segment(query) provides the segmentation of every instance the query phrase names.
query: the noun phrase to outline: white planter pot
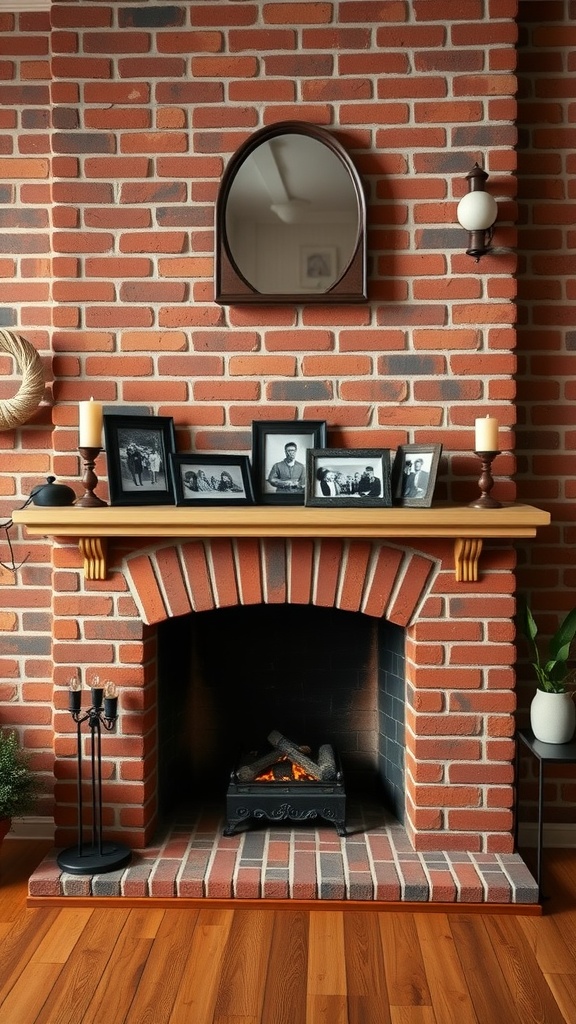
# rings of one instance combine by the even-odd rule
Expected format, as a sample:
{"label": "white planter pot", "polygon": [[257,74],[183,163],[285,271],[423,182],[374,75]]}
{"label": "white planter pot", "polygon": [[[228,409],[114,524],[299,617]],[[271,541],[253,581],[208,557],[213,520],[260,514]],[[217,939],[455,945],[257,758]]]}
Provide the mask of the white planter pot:
{"label": "white planter pot", "polygon": [[576,708],[570,693],[552,693],[537,689],[530,707],[530,718],[532,730],[536,738],[546,743],[565,743],[571,741],[574,734],[576,723]]}

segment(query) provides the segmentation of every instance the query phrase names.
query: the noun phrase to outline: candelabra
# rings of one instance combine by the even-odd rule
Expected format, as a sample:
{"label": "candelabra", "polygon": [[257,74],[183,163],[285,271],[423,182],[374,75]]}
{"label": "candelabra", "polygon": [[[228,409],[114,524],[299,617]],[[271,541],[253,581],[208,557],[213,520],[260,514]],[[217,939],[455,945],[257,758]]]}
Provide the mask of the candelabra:
{"label": "candelabra", "polygon": [[498,451],[477,451],[475,454],[481,459],[482,471],[478,482],[481,493],[480,497],[470,503],[470,507],[482,509],[490,509],[502,507],[501,503],[490,496],[490,492],[494,484],[494,482],[491,472],[492,463],[495,457],[501,453]]}
{"label": "candelabra", "polygon": [[[129,863],[132,852],[123,844],[103,841],[102,816],[102,779],[101,746],[102,728],[110,732],[117,720],[117,695],[109,695],[100,687],[92,687],[92,706],[83,713],[81,707],[81,692],[79,686],[72,684],[69,691],[69,710],[77,726],[77,845],[62,850],[57,858],[58,864],[64,871],[74,874],[92,874],[103,873],[119,869]],[[84,818],[82,764],[82,725],[88,721],[91,738],[90,750],[91,770],[92,836],[91,842],[84,843]]]}
{"label": "candelabra", "polygon": [[80,446],[78,450],[84,462],[84,474],[81,481],[86,493],[75,502],[76,507],[95,507],[106,506],[106,502],[97,496],[94,492],[98,483],[98,479],[94,471],[95,462],[98,455],[103,449],[99,447],[90,447]]}

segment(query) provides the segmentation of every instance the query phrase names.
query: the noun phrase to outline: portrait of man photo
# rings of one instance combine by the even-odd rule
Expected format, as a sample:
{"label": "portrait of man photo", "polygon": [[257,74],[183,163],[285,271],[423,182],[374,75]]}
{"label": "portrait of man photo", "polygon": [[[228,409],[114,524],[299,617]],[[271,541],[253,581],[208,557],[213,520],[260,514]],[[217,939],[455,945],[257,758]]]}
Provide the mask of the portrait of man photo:
{"label": "portrait of man photo", "polygon": [[284,443],[284,458],[273,463],[267,475],[266,479],[270,489],[278,493],[304,493],[306,473],[305,466],[297,457],[299,447],[297,441],[291,440]]}
{"label": "portrait of man photo", "polygon": [[305,504],[308,458],[311,450],[324,448],[326,442],[326,422],[318,420],[280,420],[276,421],[254,420],[252,426],[252,467],[256,502],[265,504],[294,505]]}

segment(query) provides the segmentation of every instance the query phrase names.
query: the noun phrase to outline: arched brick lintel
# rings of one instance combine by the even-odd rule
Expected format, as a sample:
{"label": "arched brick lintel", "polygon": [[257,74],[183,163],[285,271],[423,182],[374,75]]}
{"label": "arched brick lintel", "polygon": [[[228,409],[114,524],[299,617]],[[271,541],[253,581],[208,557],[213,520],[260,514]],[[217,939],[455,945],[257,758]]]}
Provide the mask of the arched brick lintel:
{"label": "arched brick lintel", "polygon": [[150,625],[191,612],[242,605],[287,603],[331,607],[384,618],[404,627],[409,625],[429,590],[440,565],[433,557],[406,548],[376,541],[322,539],[244,538],[233,540],[225,538],[174,543],[147,553],[136,553],[126,559],[126,576],[143,621]]}

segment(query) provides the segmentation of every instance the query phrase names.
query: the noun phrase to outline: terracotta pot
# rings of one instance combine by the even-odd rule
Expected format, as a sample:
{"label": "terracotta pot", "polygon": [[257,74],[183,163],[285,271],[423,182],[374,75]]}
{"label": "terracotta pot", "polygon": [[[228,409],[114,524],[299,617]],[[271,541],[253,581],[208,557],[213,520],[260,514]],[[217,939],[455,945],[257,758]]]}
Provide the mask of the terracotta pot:
{"label": "terracotta pot", "polygon": [[535,737],[543,742],[559,744],[570,742],[574,734],[576,723],[576,709],[571,693],[552,693],[538,689],[531,703],[530,712],[531,727]]}

